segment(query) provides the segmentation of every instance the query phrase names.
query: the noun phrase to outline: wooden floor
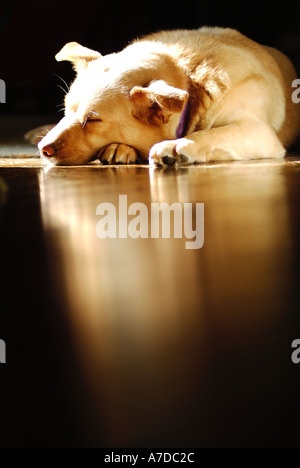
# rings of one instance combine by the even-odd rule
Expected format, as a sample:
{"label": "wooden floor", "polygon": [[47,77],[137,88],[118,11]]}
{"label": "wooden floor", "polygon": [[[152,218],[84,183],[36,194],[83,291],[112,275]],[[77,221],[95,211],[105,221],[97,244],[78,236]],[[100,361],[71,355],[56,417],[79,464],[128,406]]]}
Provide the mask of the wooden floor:
{"label": "wooden floor", "polygon": [[[147,166],[123,166],[43,167],[38,159],[0,158],[0,217],[1,299],[0,336],[7,344],[7,364],[0,366],[0,407],[1,413],[0,446],[99,447],[269,447],[300,446],[300,367],[291,362],[292,341],[300,337],[300,305],[299,296],[300,274],[300,158],[291,157],[281,161],[257,161],[202,165],[175,169],[152,169]],[[121,194],[128,196],[128,203],[144,203],[150,211],[151,203],[205,203],[205,243],[200,250],[185,249],[185,239],[99,239],[96,234],[97,221],[96,208],[101,203],[113,203],[116,207]]]}

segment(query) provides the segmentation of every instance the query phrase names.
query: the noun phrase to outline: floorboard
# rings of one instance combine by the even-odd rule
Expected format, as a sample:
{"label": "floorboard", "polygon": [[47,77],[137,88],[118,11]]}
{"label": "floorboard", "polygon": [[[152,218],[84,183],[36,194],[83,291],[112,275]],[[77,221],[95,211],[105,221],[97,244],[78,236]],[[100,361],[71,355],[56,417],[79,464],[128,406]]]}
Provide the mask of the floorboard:
{"label": "floorboard", "polygon": [[[299,366],[292,363],[292,341],[300,338],[299,298],[300,270],[300,157],[291,156],[283,160],[231,162],[165,169],[142,166],[115,166],[47,167],[34,157],[0,159],[0,221],[1,295],[0,338],[6,340],[8,364],[0,366],[1,446],[194,447],[299,446]],[[186,249],[188,239],[183,228],[181,238],[174,238],[175,219],[171,217],[170,238],[151,237],[151,209],[157,203],[180,204],[184,228],[184,203],[192,206],[193,228],[201,230],[200,218],[196,219],[196,205],[204,203],[204,246],[198,249]],[[119,228],[128,226],[135,215],[119,216],[119,195],[127,196],[127,206],[140,202],[148,211],[141,220],[149,238],[120,238]],[[116,209],[116,238],[100,239],[97,235],[98,221],[97,206],[110,202]],[[132,225],[131,234],[142,227]]]}

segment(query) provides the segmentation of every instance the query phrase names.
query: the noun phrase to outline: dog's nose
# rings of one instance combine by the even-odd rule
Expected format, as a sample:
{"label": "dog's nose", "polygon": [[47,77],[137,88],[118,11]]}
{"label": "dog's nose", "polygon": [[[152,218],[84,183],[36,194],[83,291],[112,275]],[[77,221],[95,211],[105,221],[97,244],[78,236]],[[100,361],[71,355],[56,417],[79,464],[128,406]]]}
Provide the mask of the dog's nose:
{"label": "dog's nose", "polygon": [[43,156],[49,158],[55,155],[55,149],[54,145],[49,145],[51,144],[47,145],[41,149],[41,152]]}

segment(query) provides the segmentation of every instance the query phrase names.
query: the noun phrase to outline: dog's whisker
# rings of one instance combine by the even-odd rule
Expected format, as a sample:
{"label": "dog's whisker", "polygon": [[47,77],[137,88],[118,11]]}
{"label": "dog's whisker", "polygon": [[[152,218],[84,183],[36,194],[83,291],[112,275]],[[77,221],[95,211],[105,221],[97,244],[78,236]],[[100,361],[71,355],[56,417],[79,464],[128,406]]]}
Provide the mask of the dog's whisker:
{"label": "dog's whisker", "polygon": [[42,138],[47,135],[48,132],[49,134],[50,129],[44,129],[41,133],[41,135],[36,135],[37,138]]}
{"label": "dog's whisker", "polygon": [[65,85],[67,89],[67,92],[69,92],[70,88],[66,81],[60,76],[56,74],[53,75],[55,76],[61,80],[62,80],[62,81]]}
{"label": "dog's whisker", "polygon": [[65,93],[63,94],[67,94],[69,92],[65,90],[61,85],[57,85],[57,87],[58,87]]}

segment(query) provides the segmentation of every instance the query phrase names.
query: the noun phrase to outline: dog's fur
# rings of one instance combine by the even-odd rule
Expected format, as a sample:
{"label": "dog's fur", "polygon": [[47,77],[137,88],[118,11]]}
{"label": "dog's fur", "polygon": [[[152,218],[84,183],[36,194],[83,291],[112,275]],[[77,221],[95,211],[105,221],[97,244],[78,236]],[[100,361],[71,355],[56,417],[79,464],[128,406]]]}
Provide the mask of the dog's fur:
{"label": "dog's fur", "polygon": [[[291,85],[297,74],[287,56],[274,49],[262,46],[231,29],[205,27],[198,30],[180,30],[155,33],[134,42],[119,53],[104,56],[74,42],[66,44],[56,57],[57,61],[66,60],[71,61],[78,75],[65,98],[65,117],[38,143],[41,155],[54,164],[84,164],[98,157],[103,163],[134,163],[140,154],[141,159],[159,165],[185,164],[212,161],[264,158],[281,158],[298,136],[300,125],[300,106],[293,103],[291,97]],[[189,99],[189,109],[185,135],[176,138],[177,129],[186,104]]]}

